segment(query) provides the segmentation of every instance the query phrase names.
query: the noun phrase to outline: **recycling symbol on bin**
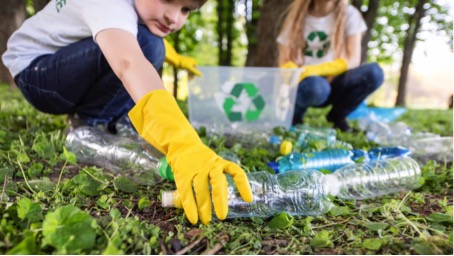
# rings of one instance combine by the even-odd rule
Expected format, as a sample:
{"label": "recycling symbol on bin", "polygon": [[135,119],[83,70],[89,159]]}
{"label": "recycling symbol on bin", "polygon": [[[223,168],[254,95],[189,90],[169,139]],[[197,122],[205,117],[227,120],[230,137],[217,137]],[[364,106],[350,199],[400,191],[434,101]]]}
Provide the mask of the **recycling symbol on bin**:
{"label": "recycling symbol on bin", "polygon": [[313,31],[307,36],[306,45],[304,53],[305,56],[321,58],[325,55],[326,55],[330,47],[330,41],[326,33],[322,31]]}
{"label": "recycling symbol on bin", "polygon": [[231,122],[236,122],[245,120],[249,122],[252,121],[257,120],[260,116],[265,106],[265,102],[263,98],[259,93],[259,91],[255,85],[251,83],[236,83],[233,87],[229,95],[225,99],[223,103],[223,109],[226,115]]}

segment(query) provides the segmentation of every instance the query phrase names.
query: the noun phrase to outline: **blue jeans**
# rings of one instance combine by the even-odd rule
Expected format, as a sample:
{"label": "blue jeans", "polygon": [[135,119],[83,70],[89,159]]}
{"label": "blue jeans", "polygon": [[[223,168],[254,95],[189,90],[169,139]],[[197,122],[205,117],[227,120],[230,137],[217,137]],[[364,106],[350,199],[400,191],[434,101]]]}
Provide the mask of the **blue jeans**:
{"label": "blue jeans", "polygon": [[[114,73],[97,44],[90,37],[60,49],[56,53],[39,56],[25,69],[15,77],[16,84],[29,103],[42,112],[53,114],[77,114],[83,123],[89,125],[107,124],[115,121],[127,113],[135,104],[125,89],[122,83]],[[162,38],[154,35],[143,25],[138,25],[138,32],[137,39],[145,56],[157,70],[161,69],[165,56],[165,50]]]}
{"label": "blue jeans", "polygon": [[309,107],[325,107],[332,104],[332,108],[328,115],[328,120],[340,120],[345,119],[347,115],[353,111],[364,99],[378,88],[384,82],[384,75],[382,70],[377,63],[369,63],[350,70],[334,78],[331,84],[325,77],[315,76],[310,76],[301,81],[298,88],[292,125],[302,123],[302,118]]}

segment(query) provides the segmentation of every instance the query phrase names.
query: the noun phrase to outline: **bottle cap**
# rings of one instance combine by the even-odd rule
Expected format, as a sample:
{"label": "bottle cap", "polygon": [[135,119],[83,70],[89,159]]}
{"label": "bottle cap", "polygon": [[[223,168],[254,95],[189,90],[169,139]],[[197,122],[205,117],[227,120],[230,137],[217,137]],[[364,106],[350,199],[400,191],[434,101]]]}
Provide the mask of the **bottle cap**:
{"label": "bottle cap", "polygon": [[168,163],[166,157],[164,157],[160,160],[158,168],[159,175],[163,178],[167,180],[174,181],[174,175],[170,165]]}
{"label": "bottle cap", "polygon": [[175,206],[173,202],[173,191],[162,191],[161,195],[162,201],[162,207],[173,207]]}
{"label": "bottle cap", "polygon": [[291,142],[287,140],[284,140],[281,145],[280,148],[280,152],[282,155],[286,155],[290,153],[291,153],[292,149],[293,146]]}
{"label": "bottle cap", "polygon": [[162,191],[161,193],[162,203],[162,207],[173,207],[182,208],[181,202],[179,198],[178,193],[177,191]]}
{"label": "bottle cap", "polygon": [[278,164],[276,162],[272,161],[271,161],[266,164],[270,167],[271,167],[276,174],[280,172],[279,171]]}

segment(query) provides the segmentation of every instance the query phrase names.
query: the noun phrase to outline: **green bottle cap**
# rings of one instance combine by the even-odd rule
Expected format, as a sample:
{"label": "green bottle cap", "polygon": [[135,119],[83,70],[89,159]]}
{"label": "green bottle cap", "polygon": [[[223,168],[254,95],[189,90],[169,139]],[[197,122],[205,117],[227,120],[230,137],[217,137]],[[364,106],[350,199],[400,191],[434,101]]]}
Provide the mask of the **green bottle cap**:
{"label": "green bottle cap", "polygon": [[173,172],[170,165],[168,163],[166,157],[163,157],[160,161],[158,169],[159,173],[159,175],[163,178],[167,180],[174,181],[174,177]]}

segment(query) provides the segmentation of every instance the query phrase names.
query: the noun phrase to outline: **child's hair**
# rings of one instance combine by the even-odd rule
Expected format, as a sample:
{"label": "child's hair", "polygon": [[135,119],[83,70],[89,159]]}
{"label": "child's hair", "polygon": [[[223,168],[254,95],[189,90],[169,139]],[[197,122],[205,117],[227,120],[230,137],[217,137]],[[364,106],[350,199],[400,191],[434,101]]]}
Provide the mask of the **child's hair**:
{"label": "child's hair", "polygon": [[[305,47],[304,28],[304,22],[309,10],[314,6],[314,0],[294,0],[292,4],[288,6],[287,10],[282,14],[285,16],[280,35],[285,37],[286,44],[279,44],[278,50],[279,56],[278,63],[281,65],[289,61],[295,61],[296,56],[298,56],[298,51],[302,51]],[[336,58],[344,56],[345,52],[345,35],[344,31],[346,16],[346,9],[348,5],[348,0],[336,0],[335,7],[335,25],[334,32],[331,39],[332,45],[334,48],[334,54]]]}

